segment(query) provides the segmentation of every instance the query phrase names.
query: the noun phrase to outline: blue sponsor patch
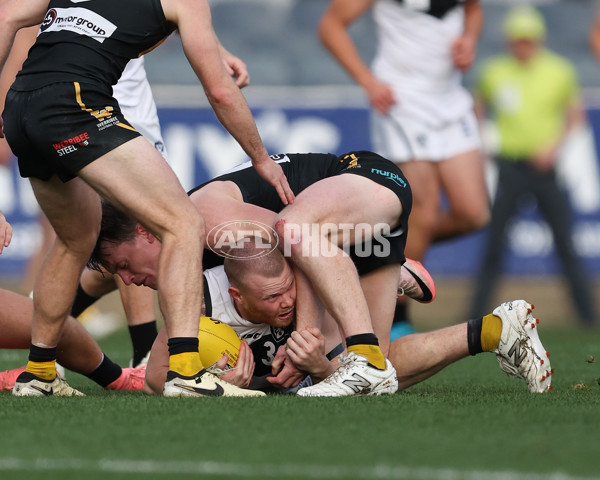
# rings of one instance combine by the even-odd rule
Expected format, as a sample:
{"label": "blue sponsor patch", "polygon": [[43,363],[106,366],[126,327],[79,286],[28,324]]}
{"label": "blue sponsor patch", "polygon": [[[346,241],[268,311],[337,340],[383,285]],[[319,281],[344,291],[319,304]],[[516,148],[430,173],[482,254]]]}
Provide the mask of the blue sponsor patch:
{"label": "blue sponsor patch", "polygon": [[371,173],[374,173],[388,178],[393,181],[400,186],[404,188],[406,188],[406,182],[402,177],[395,173],[387,171],[374,168],[371,168]]}

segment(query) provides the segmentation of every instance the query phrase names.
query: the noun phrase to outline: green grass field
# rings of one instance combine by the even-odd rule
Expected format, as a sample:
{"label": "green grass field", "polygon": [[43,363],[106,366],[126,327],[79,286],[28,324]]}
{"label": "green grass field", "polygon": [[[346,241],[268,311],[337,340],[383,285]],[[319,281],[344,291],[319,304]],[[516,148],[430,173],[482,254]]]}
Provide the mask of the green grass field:
{"label": "green grass field", "polygon": [[[141,393],[105,392],[84,377],[68,372],[69,383],[87,393],[85,398],[16,398],[7,393],[0,394],[0,479],[135,479],[139,478],[298,479],[573,480],[600,478],[600,331],[546,329],[541,334],[554,366],[553,391],[541,396],[529,394],[523,381],[505,377],[490,354],[462,360],[427,381],[395,396],[376,398],[315,399],[275,396],[257,399],[171,399],[145,396]],[[131,350],[125,329],[100,342],[107,354],[120,364],[126,364]],[[0,351],[0,369],[22,365],[27,352]]]}

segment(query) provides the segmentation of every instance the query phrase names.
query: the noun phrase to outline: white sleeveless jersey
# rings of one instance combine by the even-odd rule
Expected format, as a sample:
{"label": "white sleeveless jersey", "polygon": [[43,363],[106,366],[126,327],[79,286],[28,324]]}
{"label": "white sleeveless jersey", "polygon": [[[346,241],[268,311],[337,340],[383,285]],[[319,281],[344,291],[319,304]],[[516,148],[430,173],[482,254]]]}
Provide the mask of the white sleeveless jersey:
{"label": "white sleeveless jersey", "polygon": [[258,324],[247,321],[240,316],[234,306],[233,301],[228,292],[229,282],[222,266],[204,270],[204,275],[207,280],[210,298],[210,310],[207,309],[207,315],[231,326],[242,340],[246,340],[252,349],[256,363],[255,376],[260,376],[271,373],[271,363],[279,347],[285,344],[293,329],[292,325],[285,329],[272,327],[265,324]]}
{"label": "white sleeveless jersey", "polygon": [[146,74],[143,56],[129,61],[118,82],[113,88],[113,95],[117,100],[125,117],[157,150],[167,160],[167,154],[160,128],[156,105],[153,96]]}
{"label": "white sleeveless jersey", "polygon": [[450,48],[453,41],[462,34],[464,23],[464,10],[461,5],[457,5],[440,18],[416,9],[411,4],[426,4],[430,2],[407,0],[403,3],[397,0],[376,0],[373,9],[373,18],[377,26],[378,44],[377,52],[372,67],[375,74],[379,79],[402,87],[430,93],[443,93],[461,83],[461,73],[453,65]]}

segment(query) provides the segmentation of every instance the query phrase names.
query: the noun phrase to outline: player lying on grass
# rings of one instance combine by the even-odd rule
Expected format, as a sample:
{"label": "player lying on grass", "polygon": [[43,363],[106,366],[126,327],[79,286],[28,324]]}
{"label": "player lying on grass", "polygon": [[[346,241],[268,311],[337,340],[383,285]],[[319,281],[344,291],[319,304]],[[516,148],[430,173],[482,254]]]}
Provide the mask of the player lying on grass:
{"label": "player lying on grass", "polygon": [[[239,301],[235,303],[229,293],[230,285],[223,266],[208,269],[206,275],[205,293],[208,297],[208,305],[205,309],[204,314],[215,318],[226,317],[239,336],[250,344],[254,357],[260,359],[254,374],[253,389],[272,385],[264,379],[271,374],[271,364],[279,346],[285,345],[287,339],[293,328],[291,319],[295,317],[295,281],[292,286],[293,277],[291,268],[279,251],[270,255],[252,260],[252,268],[250,285],[246,279],[249,275],[243,271],[242,267],[246,262],[229,261],[229,276],[234,276],[237,287],[231,287]],[[419,301],[429,301],[435,297],[435,287],[432,279],[419,262],[407,261],[402,268],[400,288],[406,295]],[[329,342],[325,347],[332,358],[343,349],[336,324],[330,318],[326,325],[325,336]],[[105,278],[105,285],[95,279],[93,284],[83,278],[82,282],[93,297],[99,297],[116,287],[112,277]],[[314,361],[314,367],[301,365],[303,371],[309,372],[314,379],[322,379],[332,371],[330,362],[323,356],[318,363]],[[272,287],[274,269],[280,277],[278,284],[290,285],[290,290],[293,290],[293,301],[290,295],[275,295],[271,292],[267,295],[268,299],[264,299],[265,291]],[[275,378],[269,379],[274,387],[284,388],[291,386],[306,375],[293,368],[294,377],[279,381]],[[265,251],[257,248],[254,241],[243,242],[244,248],[237,248],[238,253],[252,257],[261,255]],[[155,391],[161,391],[166,373],[164,369],[161,380],[152,382]],[[80,292],[75,301],[75,305],[87,305]],[[135,316],[137,308],[133,306],[126,310]],[[280,314],[285,321],[285,326],[278,325]],[[149,251],[159,245],[153,241],[148,247]],[[230,376],[238,372],[228,372],[224,379],[228,381]],[[156,257],[152,257],[147,260],[151,262],[157,261]],[[429,285],[421,290],[419,283]],[[147,278],[149,285],[155,281],[151,278]],[[149,309],[138,303],[144,311]],[[285,357],[279,354],[278,361]],[[261,267],[265,274],[260,275]],[[243,355],[246,347],[244,346],[241,353]],[[141,287],[129,286],[137,289]],[[155,352],[153,358],[158,357]]]}
{"label": "player lying on grass", "polygon": [[[326,278],[351,280],[359,273],[361,286],[373,319],[373,326],[382,344],[382,350],[387,353],[387,343],[396,300],[406,235],[406,222],[410,208],[410,192],[398,170],[388,161],[370,152],[355,152],[337,157],[327,154],[297,154],[277,156],[296,195],[297,219],[300,225],[323,224],[336,218],[355,225],[359,217],[367,218],[371,227],[383,214],[361,209],[365,191],[371,193],[368,203],[377,204],[389,201],[393,206],[383,210],[402,213],[391,224],[392,235],[386,235],[379,244],[389,241],[388,255],[376,255],[376,248],[367,256],[351,255],[356,265],[354,273],[331,270],[324,266],[322,273]],[[206,232],[213,232],[226,223],[234,237],[241,232],[235,230],[237,224],[246,227],[249,220],[272,226],[291,207],[287,206],[279,217],[272,213],[284,208],[278,198],[269,192],[266,185],[250,168],[248,163],[192,191],[190,197],[207,222]],[[155,269],[140,252],[157,240],[135,222],[121,218],[120,212],[105,203],[101,231],[91,265],[103,265],[109,272],[119,274],[126,284],[156,285]],[[300,395],[350,395],[364,393],[378,394],[391,392],[392,379],[369,365],[370,361],[353,350],[355,339],[347,339],[350,362],[344,365],[340,375],[331,376],[315,386],[301,389]],[[502,328],[493,314],[484,320],[469,321],[470,353],[477,353],[481,348],[477,343],[477,331],[485,339],[484,348],[495,344],[491,349],[498,347]],[[537,354],[530,348],[527,376],[531,389],[544,391],[550,383],[541,361],[546,352],[536,340]],[[315,318],[314,311],[306,308],[314,300],[299,280],[296,276],[298,295],[297,322],[296,329],[302,331]],[[521,344],[532,343],[534,335],[515,326],[511,335],[506,327],[503,341],[512,343],[508,347],[510,354],[525,358]],[[348,387],[346,380],[356,374],[365,377],[364,387],[358,391]],[[433,359],[426,369],[434,373],[444,366],[444,359]],[[291,260],[304,259],[301,248],[291,248]],[[208,246],[216,250],[219,238],[209,234],[206,239]],[[519,307],[519,321],[530,320],[530,314]],[[392,186],[394,198],[381,191],[382,185]],[[284,248],[291,243],[284,230],[280,236]],[[420,368],[415,372],[409,369],[402,375],[422,375]],[[332,238],[315,238],[310,241],[327,243]],[[534,356],[538,357],[539,365],[534,365]],[[337,193],[336,199],[331,198],[332,191]],[[516,361],[518,369],[524,362]],[[534,379],[537,369],[540,379]],[[344,204],[344,208],[337,209],[338,204]],[[354,247],[365,245],[359,241]],[[321,198],[321,203],[310,198]],[[368,189],[371,182],[376,188]],[[332,309],[325,303],[330,314]],[[310,276],[313,285],[317,282]],[[409,350],[410,344],[402,349]]]}
{"label": "player lying on grass", "polygon": [[[339,157],[331,154],[293,154],[272,156],[281,166],[297,198],[293,205],[284,206],[279,198],[268,190],[268,184],[252,172],[250,163],[244,164],[191,192],[190,199],[205,218],[207,247],[220,250],[218,234],[220,226],[230,221],[229,231],[235,238],[247,225],[246,221],[259,222],[276,230],[281,240],[279,248],[286,249],[295,268],[302,272],[297,278],[300,299],[307,290],[306,300],[299,303],[297,315],[299,329],[310,325],[315,315],[313,288],[329,313],[341,327],[349,353],[343,376],[334,376],[314,387],[300,390],[302,395],[351,395],[365,393],[390,393],[397,390],[394,368],[385,359],[389,342],[389,331],[396,304],[398,286],[411,204],[410,188],[400,170],[391,162],[371,152],[353,152]],[[120,249],[135,232],[135,228],[123,237],[114,236],[107,219],[103,218],[103,223],[91,264],[102,265],[111,273],[125,273],[131,260]],[[359,392],[345,388],[343,380],[357,373],[367,379]],[[334,236],[325,229],[329,225],[348,227],[349,242],[344,234]],[[376,323],[371,322],[371,311],[377,311]],[[350,246],[350,255],[345,255],[342,247]],[[311,231],[297,232],[307,226]],[[370,250],[365,256],[361,249]]]}
{"label": "player lying on grass", "polygon": [[[296,294],[293,275],[285,259],[277,249],[262,257],[252,242],[244,242],[244,249],[237,251],[235,255],[253,259],[249,260],[226,258],[224,267],[217,267],[205,271],[205,285],[206,313],[231,326],[243,341],[235,369],[224,371],[222,378],[239,386],[246,387],[252,383],[252,376],[274,375],[285,359],[291,360],[304,374],[280,384],[275,377],[266,377],[267,382],[279,387],[292,387],[308,372],[315,382],[329,374],[334,369],[330,361],[340,340],[335,324],[331,321],[323,334],[316,328],[308,327],[300,331],[290,331],[294,319]],[[537,334],[537,321],[531,314],[532,306],[521,300],[501,304],[492,314],[456,325],[429,332],[408,335],[392,342],[390,346],[389,358],[396,370],[400,391],[428,378],[457,360],[486,351],[496,353],[501,368],[508,374],[525,379],[530,391],[541,393],[550,389],[550,363]],[[143,229],[139,229],[136,238],[129,243],[130,253],[144,266],[143,273],[131,269],[132,278],[143,279],[149,285],[156,283],[156,265],[159,248]],[[146,376],[147,392],[160,394],[169,368],[165,334],[161,330],[152,349]],[[407,260],[408,267],[420,272],[419,281],[403,266],[401,284],[417,302],[435,291],[431,278],[424,269],[413,268],[417,262]],[[220,358],[219,368],[225,366],[225,360]],[[253,383],[252,387],[259,388],[261,384]],[[277,348],[285,343],[287,349]]]}
{"label": "player lying on grass", "polygon": [[[229,324],[242,341],[236,368],[223,371],[222,379],[239,386],[257,388],[268,391],[278,388],[290,393],[288,389],[295,386],[309,374],[311,379],[300,384],[306,386],[324,379],[334,371],[338,363],[330,361],[345,350],[337,325],[328,315],[323,322],[323,334],[320,329],[307,327],[301,332],[294,332],[296,313],[296,284],[292,268],[280,251],[275,249],[265,254],[263,239],[248,238],[242,240],[236,250],[236,258],[226,257],[224,265],[205,270],[204,314]],[[147,370],[146,381],[148,393],[161,393],[168,370],[168,351],[164,329],[159,332],[151,352]],[[418,263],[408,260],[403,268],[402,288],[417,300],[434,294],[433,280]],[[298,375],[288,377],[281,383],[274,375],[286,360],[292,361]],[[155,265],[158,249],[154,238],[137,256],[141,259],[144,253],[148,265]],[[426,274],[420,284],[428,284],[423,293],[413,275],[409,274],[408,266]],[[145,280],[149,285],[154,284],[155,276],[148,267]],[[294,347],[295,341],[304,347],[303,352]],[[219,366],[224,368],[227,359],[223,359]],[[235,359],[230,359],[229,366],[235,365]],[[210,364],[218,359],[212,358]]]}
{"label": "player lying on grass", "polygon": [[[77,320],[69,316],[62,330],[57,351],[57,359],[59,363],[68,369],[86,376],[104,388],[116,390],[142,390],[144,383],[145,367],[135,368],[123,368],[111,361],[102,351],[98,344]],[[29,298],[6,290],[0,289],[0,348],[11,349],[28,349],[31,342],[31,324],[33,312],[33,301]],[[12,390],[16,379],[25,367],[21,368],[0,372],[0,390]],[[76,390],[71,388],[64,382],[59,382],[60,388],[54,390],[54,395],[76,395],[81,394]]]}

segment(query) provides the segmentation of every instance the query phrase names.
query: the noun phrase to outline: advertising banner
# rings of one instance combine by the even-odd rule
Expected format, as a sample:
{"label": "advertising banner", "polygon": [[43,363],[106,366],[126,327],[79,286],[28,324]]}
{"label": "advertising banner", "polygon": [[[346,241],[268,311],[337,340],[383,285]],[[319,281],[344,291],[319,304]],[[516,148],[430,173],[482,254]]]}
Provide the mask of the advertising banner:
{"label": "advertising banner", "polygon": [[[306,107],[264,106],[252,108],[261,136],[270,153],[318,152],[343,153],[352,150],[371,149],[368,108],[361,106],[310,106]],[[222,127],[209,107],[178,108],[159,108],[159,115],[170,162],[185,188],[189,189],[248,159],[236,142]],[[592,274],[600,274],[600,183],[598,171],[597,142],[600,137],[600,110],[589,110],[590,128],[578,132],[569,139],[563,153],[560,168],[561,175],[574,207],[574,223],[573,233],[577,248]],[[41,231],[37,221],[39,211],[28,182],[19,177],[15,162],[9,167],[0,167],[0,207],[14,227],[14,240],[0,257],[0,276],[21,275],[28,259],[41,243]],[[560,266],[554,254],[551,232],[539,216],[534,200],[523,204],[520,216],[511,224],[505,262],[505,273],[533,275],[557,272]],[[486,230],[457,240],[443,243],[432,248],[425,261],[432,273],[455,275],[473,275],[479,263]],[[489,166],[490,186],[494,183],[494,168]]]}

